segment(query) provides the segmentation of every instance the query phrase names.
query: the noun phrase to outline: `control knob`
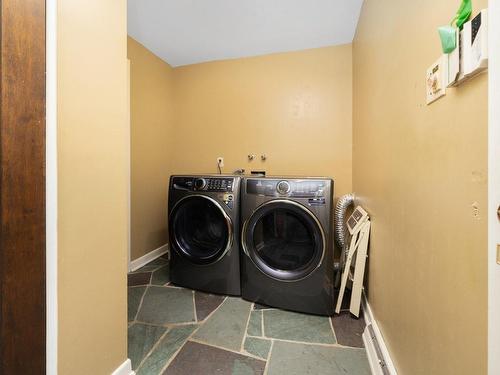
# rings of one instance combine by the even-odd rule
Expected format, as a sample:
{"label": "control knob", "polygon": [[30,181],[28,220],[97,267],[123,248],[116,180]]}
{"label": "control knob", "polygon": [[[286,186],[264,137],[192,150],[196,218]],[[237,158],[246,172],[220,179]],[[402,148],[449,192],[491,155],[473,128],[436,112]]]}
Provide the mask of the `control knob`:
{"label": "control knob", "polygon": [[276,188],[278,192],[279,193],[284,195],[289,193],[291,189],[290,184],[286,181],[281,181],[277,184],[277,188]]}
{"label": "control knob", "polygon": [[194,182],[194,186],[196,190],[202,190],[207,184],[206,180],[203,178],[196,178]]}

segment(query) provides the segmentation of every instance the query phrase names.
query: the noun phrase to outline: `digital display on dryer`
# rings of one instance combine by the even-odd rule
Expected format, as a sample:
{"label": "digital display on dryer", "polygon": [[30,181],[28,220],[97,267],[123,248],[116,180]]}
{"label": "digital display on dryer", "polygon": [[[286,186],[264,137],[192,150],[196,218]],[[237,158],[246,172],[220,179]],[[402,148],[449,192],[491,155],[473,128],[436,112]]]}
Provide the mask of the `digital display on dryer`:
{"label": "digital display on dryer", "polygon": [[[303,198],[324,197],[325,181],[309,180],[288,180],[284,179],[276,180],[271,179],[267,180],[261,179],[249,179],[247,181],[246,190],[247,194],[261,195],[266,196],[284,196],[294,198]],[[290,186],[290,188],[286,194],[280,193],[277,185],[281,183],[285,180]]]}

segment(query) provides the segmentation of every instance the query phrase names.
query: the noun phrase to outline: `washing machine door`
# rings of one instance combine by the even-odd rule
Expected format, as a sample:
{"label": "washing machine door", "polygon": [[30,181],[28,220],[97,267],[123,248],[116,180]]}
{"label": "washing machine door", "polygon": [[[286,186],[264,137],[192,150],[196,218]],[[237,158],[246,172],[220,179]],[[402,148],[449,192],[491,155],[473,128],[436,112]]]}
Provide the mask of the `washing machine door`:
{"label": "washing machine door", "polygon": [[295,281],[305,278],[321,265],[325,252],[326,245],[324,232],[319,222],[313,213],[304,206],[296,202],[288,200],[272,200],[260,206],[245,223],[242,232],[242,242],[245,253],[262,272],[275,279],[286,281]]}
{"label": "washing machine door", "polygon": [[178,254],[192,262],[198,264],[209,264],[217,261],[223,257],[232,246],[233,234],[233,230],[232,221],[218,202],[210,197],[202,195],[192,195],[181,199],[174,207],[171,212],[169,222],[170,242],[172,247]]}

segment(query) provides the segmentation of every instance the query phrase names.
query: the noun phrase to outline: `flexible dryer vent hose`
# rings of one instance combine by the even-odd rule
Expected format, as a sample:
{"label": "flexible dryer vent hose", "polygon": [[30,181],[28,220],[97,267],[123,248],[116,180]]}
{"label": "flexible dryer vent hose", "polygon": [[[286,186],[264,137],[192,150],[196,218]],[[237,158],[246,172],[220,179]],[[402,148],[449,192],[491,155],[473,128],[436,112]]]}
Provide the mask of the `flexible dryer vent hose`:
{"label": "flexible dryer vent hose", "polygon": [[354,194],[347,194],[338,199],[335,209],[334,216],[334,221],[335,239],[338,245],[341,249],[345,249],[345,226],[346,214],[348,207],[354,204]]}

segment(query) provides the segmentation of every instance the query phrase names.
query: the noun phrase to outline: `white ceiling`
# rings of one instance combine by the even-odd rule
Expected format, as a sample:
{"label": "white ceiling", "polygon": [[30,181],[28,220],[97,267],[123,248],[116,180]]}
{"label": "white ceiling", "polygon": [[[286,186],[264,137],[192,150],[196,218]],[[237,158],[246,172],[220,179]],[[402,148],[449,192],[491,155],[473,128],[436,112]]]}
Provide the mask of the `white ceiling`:
{"label": "white ceiling", "polygon": [[243,57],[343,44],[352,42],[359,16],[362,0],[128,0],[128,34],[158,56],[174,67],[208,61]]}

